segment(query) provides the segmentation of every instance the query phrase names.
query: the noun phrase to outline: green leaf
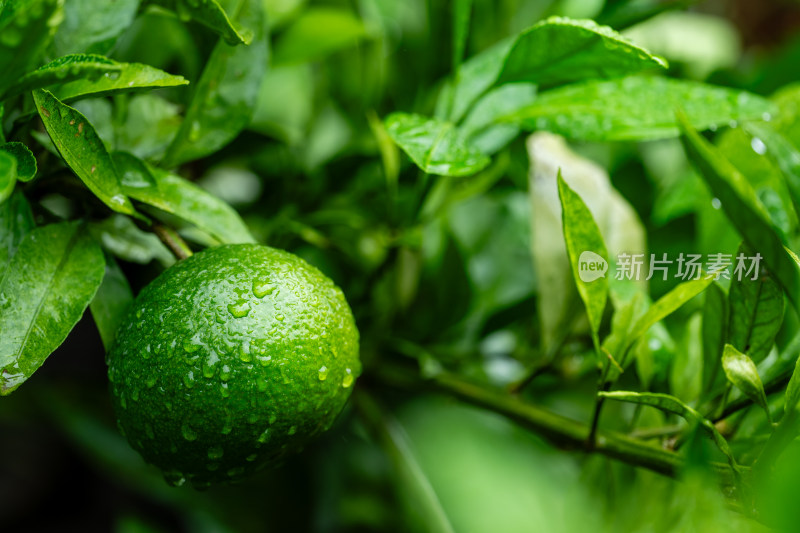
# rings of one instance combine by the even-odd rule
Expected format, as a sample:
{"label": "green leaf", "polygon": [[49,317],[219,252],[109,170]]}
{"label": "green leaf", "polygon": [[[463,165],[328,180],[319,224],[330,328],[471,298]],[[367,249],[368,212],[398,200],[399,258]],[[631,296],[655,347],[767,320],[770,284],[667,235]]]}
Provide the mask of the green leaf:
{"label": "green leaf", "polygon": [[117,264],[112,258],[106,258],[105,273],[102,282],[90,304],[90,309],[106,351],[110,350],[118,329],[124,318],[129,306],[133,301],[134,297],[126,277]]}
{"label": "green leaf", "polygon": [[703,358],[701,338],[702,326],[702,317],[700,313],[694,313],[687,322],[683,334],[683,338],[671,361],[669,376],[669,385],[671,393],[689,403],[695,403],[699,398],[703,383]]}
{"label": "green leaf", "polygon": [[[543,85],[559,84],[591,78],[613,78],[646,70],[665,68],[665,62],[632,43],[611,29],[588,20],[576,20],[560,17],[551,17],[532,26],[512,39],[505,40],[475,56],[463,64],[455,88],[449,86],[440,97],[440,106],[445,99],[453,98],[452,108],[448,118],[454,121],[459,120],[475,100],[496,84],[525,81]],[[443,117],[448,115],[436,114]]]}
{"label": "green leaf", "polygon": [[559,170],[558,179],[558,188],[562,211],[563,232],[573,277],[586,310],[595,346],[599,347],[598,334],[608,296],[608,281],[606,276],[608,271],[608,253],[603,238],[591,212],[578,194],[573,191],[564,180]]}
{"label": "green leaf", "polygon": [[107,250],[117,257],[129,262],[144,264],[156,260],[165,268],[175,263],[175,257],[156,235],[150,232],[146,232],[138,228],[130,218],[122,215],[114,215],[104,220],[91,223],[90,230],[95,237],[103,246]]}
{"label": "green leaf", "polygon": [[763,385],[758,373],[756,366],[752,359],[738,350],[730,344],[726,344],[724,349],[722,361],[723,369],[729,381],[740,390],[750,399],[766,411],[768,418],[770,417]]}
{"label": "green leaf", "polygon": [[37,61],[48,45],[60,21],[63,0],[8,0],[0,14],[0,84],[0,98],[9,87]]}
{"label": "green leaf", "polygon": [[767,150],[767,155],[773,160],[780,170],[790,194],[796,212],[800,214],[800,153],[785,136],[765,123],[753,122],[745,125],[745,129],[754,137],[753,141],[758,141],[764,144]]}
{"label": "green leaf", "polygon": [[80,112],[64,104],[46,90],[36,90],[33,95],[39,114],[51,139],[67,164],[95,195],[113,210],[125,214],[134,215],[136,212],[131,202],[123,192],[118,181],[116,170],[110,156],[94,128]]}
{"label": "green leaf", "polygon": [[550,85],[595,78],[614,78],[650,69],[666,69],[666,62],[634,44],[607,26],[601,26],[590,20],[575,20],[559,17],[553,17],[535,25],[521,34],[509,52],[497,83],[521,81],[534,82],[541,85]]}
{"label": "green leaf", "polygon": [[0,151],[0,204],[3,204],[10,196],[13,192],[17,179],[17,161],[15,157],[7,153]]}
{"label": "green leaf", "polygon": [[333,53],[352,46],[367,36],[366,28],[361,20],[348,10],[323,7],[316,7],[305,10],[282,34],[275,45],[274,64],[279,65],[295,64],[318,60]]}
{"label": "green leaf", "polygon": [[163,98],[153,94],[134,95],[126,105],[124,118],[115,123],[114,132],[115,146],[117,150],[128,152],[142,159],[155,160],[163,158],[165,152],[177,133],[182,122],[182,118],[179,114],[179,107]]}
{"label": "green leaf", "polygon": [[784,400],[784,412],[787,413],[792,410],[795,409],[800,401],[800,357],[798,357],[791,377],[786,389]]}
{"label": "green leaf", "polygon": [[268,61],[268,44],[262,3],[258,0],[245,0],[235,19],[247,22],[254,30],[254,37],[251,45],[234,47],[221,41],[216,45],[197,85],[183,122],[167,152],[164,161],[165,166],[172,167],[188,161],[198,159],[216,151],[234,139],[250,122],[259,93],[259,89]]}
{"label": "green leaf", "polygon": [[721,201],[722,207],[733,225],[749,246],[761,255],[772,276],[781,284],[796,310],[800,304],[800,263],[796,255],[784,245],[769,221],[769,217],[746,178],[721,155],[719,150],[698,134],[683,115],[679,113],[678,118],[683,134],[683,142],[688,155],[697,167],[715,197]]}
{"label": "green leaf", "polygon": [[[733,276],[729,292],[729,304],[730,328],[727,342],[742,352],[747,353],[755,363],[759,363],[769,354],[782,323],[784,311],[784,299],[781,286],[762,268],[756,280],[752,279],[752,275]],[[745,246],[741,246],[738,253],[747,259],[756,255]]]}
{"label": "green leaf", "polygon": [[452,40],[452,67],[456,77],[463,59],[467,43],[472,9],[472,0],[453,0],[452,11],[453,11],[452,28],[453,37]]}
{"label": "green leaf", "polygon": [[82,78],[53,87],[52,92],[59,100],[69,101],[90,96],[97,97],[130,92],[180,86],[188,84],[187,80],[181,76],[172,75],[153,67],[137,63],[117,63],[120,69],[114,72],[107,72],[96,78]]}
{"label": "green leaf", "polygon": [[759,120],[773,109],[773,105],[765,99],[749,93],[690,81],[656,77],[632,76],[608,81],[591,81],[574,84],[544,92],[530,105],[506,116],[505,120],[521,123],[523,129],[552,131],[573,139],[592,141],[631,140],[652,140],[679,136],[680,131],[675,115],[675,109],[683,109],[692,127],[703,130],[746,120]]}
{"label": "green leaf", "polygon": [[107,73],[118,73],[124,64],[118,63],[101,55],[89,54],[73,54],[60,57],[28,73],[17,81],[7,93],[5,97],[10,97],[37,89],[58,85],[86,78],[95,79]]}
{"label": "green leaf", "polygon": [[253,237],[236,211],[226,203],[190,182],[166,171],[150,166],[130,154],[116,151],[112,156],[120,175],[123,190],[131,198],[175,215],[197,226],[223,243],[237,243],[254,242]]}
{"label": "green leaf", "polygon": [[642,393],[622,391],[614,391],[612,392],[598,392],[599,396],[613,400],[650,406],[681,417],[693,424],[698,424],[711,438],[720,450],[728,459],[731,465],[736,465],[735,459],[728,443],[711,422],[703,417],[700,413],[677,398],[666,394],[656,393]]}
{"label": "green leaf", "polygon": [[79,223],[60,223],[37,228],[24,238],[0,284],[0,349],[0,395],[8,395],[30,377],[43,363],[50,353],[60,345],[80,318],[100,285],[104,274],[104,260],[102,251]]}
{"label": "green leaf", "polygon": [[30,206],[21,191],[15,191],[6,202],[0,203],[0,280],[4,273],[24,236],[35,226]]}
{"label": "green leaf", "polygon": [[100,53],[104,54],[110,51],[118,38],[133,22],[139,6],[140,0],[117,0],[106,2],[98,2],[94,0],[67,0],[64,7],[64,19],[54,37],[55,52],[60,55],[81,52]]}
{"label": "green leaf", "polygon": [[702,326],[703,368],[703,391],[708,394],[715,390],[718,385],[724,381],[720,372],[721,361],[724,345],[728,335],[728,308],[727,295],[722,287],[716,282],[709,285],[705,293],[705,299],[703,311]]}
{"label": "green leaf", "polygon": [[464,176],[473,174],[485,168],[490,162],[489,158],[465,141],[462,133],[453,124],[415,114],[393,113],[384,120],[387,133],[421,170],[427,173],[448,176]]}
{"label": "green leaf", "polygon": [[536,85],[528,83],[510,83],[497,88],[488,93],[478,101],[464,120],[460,127],[464,135],[474,146],[487,155],[496,153],[519,135],[520,129],[518,125],[506,122],[499,122],[500,118],[522,107],[529,105],[536,99],[537,94]]}
{"label": "green leaf", "polygon": [[702,292],[712,283],[712,279],[705,277],[684,282],[680,284],[659,299],[640,317],[632,328],[628,338],[628,344],[631,345],[643,335],[655,324],[671,314],[693,298]]}
{"label": "green leaf", "polygon": [[30,181],[37,174],[37,165],[36,158],[27,146],[19,142],[12,142],[0,145],[0,151],[4,152],[13,156],[16,160],[16,165],[17,179],[24,182]]}
{"label": "green leaf", "polygon": [[[187,21],[192,20],[205,26],[221,36],[229,45],[234,46],[240,44],[249,44],[252,38],[251,28],[244,29],[232,21],[229,16],[216,0],[148,0],[154,4],[159,5],[177,13],[181,20]],[[249,0],[239,0],[240,2]]]}

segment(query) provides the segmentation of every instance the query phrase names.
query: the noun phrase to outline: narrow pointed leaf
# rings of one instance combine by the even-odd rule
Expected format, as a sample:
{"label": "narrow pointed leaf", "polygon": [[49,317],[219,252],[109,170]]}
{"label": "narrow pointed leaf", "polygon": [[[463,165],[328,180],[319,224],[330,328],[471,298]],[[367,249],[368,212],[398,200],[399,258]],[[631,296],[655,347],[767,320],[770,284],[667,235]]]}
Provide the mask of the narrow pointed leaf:
{"label": "narrow pointed leaf", "polygon": [[608,296],[608,281],[606,276],[608,271],[608,253],[603,238],[591,212],[578,194],[574,192],[564,180],[559,170],[558,179],[558,188],[562,211],[563,232],[573,277],[586,310],[595,343],[599,345],[598,334]]}
{"label": "narrow pointed leaf", "polygon": [[667,317],[693,298],[705,290],[713,281],[702,276],[700,279],[693,280],[681,283],[654,303],[650,307],[637,321],[629,333],[627,343],[631,345],[649,330],[654,324]]}
{"label": "narrow pointed leaf", "polygon": [[677,114],[682,129],[684,146],[688,155],[700,172],[714,196],[721,200],[722,207],[732,224],[750,247],[761,255],[772,276],[782,285],[796,310],[800,304],[800,264],[796,255],[785,247],[778,234],[771,225],[769,217],[749,182],[719,151],[699,134],[682,114]]}
{"label": "narrow pointed leaf", "polygon": [[615,391],[611,392],[599,392],[600,396],[613,400],[650,406],[681,417],[693,424],[698,424],[710,437],[732,465],[736,464],[733,454],[726,440],[709,420],[705,419],[701,414],[675,397],[659,393],[642,393],[622,391]]}
{"label": "narrow pointed leaf", "polygon": [[181,76],[172,75],[154,67],[138,63],[117,63],[120,67],[119,71],[105,73],[95,79],[89,78],[82,78],[53,87],[52,92],[59,99],[63,101],[69,101],[90,96],[94,97],[107,96],[115,94],[180,86],[189,84],[187,80]]}
{"label": "narrow pointed leaf", "polygon": [[36,89],[45,88],[84,79],[96,79],[105,74],[118,73],[124,64],[116,62],[101,55],[89,54],[71,54],[56,59],[27,74],[18,80],[7,93],[7,97],[13,96]]}
{"label": "narrow pointed leaf", "polygon": [[722,365],[728,380],[756,404],[768,411],[765,392],[755,364],[752,359],[738,350],[732,345],[726,344],[723,354]]}
{"label": "narrow pointed leaf", "polygon": [[4,152],[14,157],[16,161],[16,165],[17,179],[24,182],[30,181],[36,175],[37,169],[37,162],[35,157],[28,147],[22,143],[18,142],[12,142],[0,145],[0,152]]}
{"label": "narrow pointed leaf", "polygon": [[134,299],[132,291],[126,277],[117,264],[112,258],[106,258],[105,273],[102,282],[90,304],[90,309],[105,349],[107,351],[111,348],[118,329],[124,318],[128,308]]}
{"label": "narrow pointed leaf", "polygon": [[759,120],[767,113],[774,112],[773,104],[758,96],[745,92],[690,81],[656,77],[632,76],[608,81],[596,80],[573,84],[541,93],[532,104],[506,116],[504,120],[520,123],[525,130],[547,130],[574,139],[592,141],[631,140],[650,140],[677,137],[680,131],[674,110],[683,109],[689,123],[697,130],[726,125],[736,121]]}
{"label": "narrow pointed leaf", "polygon": [[723,288],[717,283],[713,283],[706,289],[702,321],[703,353],[703,392],[708,393],[714,391],[719,384],[724,383],[723,374],[720,370],[723,350],[728,333],[728,312],[729,308],[726,294]]}
{"label": "narrow pointed leaf", "polygon": [[238,213],[226,203],[185,179],[160,169],[148,165],[130,154],[115,151],[113,158],[122,179],[122,188],[127,195],[136,200],[175,215],[205,231],[223,243],[234,243],[255,242]]}
{"label": "narrow pointed leaf", "polygon": [[175,12],[184,20],[192,20],[205,26],[221,36],[229,45],[249,44],[252,38],[251,28],[244,29],[235,24],[229,14],[222,8],[217,0],[148,0],[154,4],[159,5]]}
{"label": "narrow pointed leaf", "polygon": [[800,400],[800,357],[798,357],[797,361],[786,390],[784,401],[784,412],[788,412],[796,408]]}
{"label": "narrow pointed leaf", "polygon": [[427,173],[448,176],[464,176],[474,174],[488,166],[490,159],[468,143],[455,125],[419,115],[400,113],[393,113],[385,119],[387,133],[421,170]]}
{"label": "narrow pointed leaf", "polygon": [[78,111],[64,104],[46,90],[36,90],[33,95],[39,114],[52,141],[67,164],[95,195],[113,210],[125,214],[134,215],[136,211],[119,184],[115,167],[102,141],[89,121]]}
{"label": "narrow pointed leaf", "polygon": [[[747,354],[756,363],[762,361],[770,351],[783,321],[784,299],[781,287],[765,269],[761,269],[756,280],[749,276],[734,276],[729,290],[730,326],[728,342],[738,350]],[[756,255],[743,246],[738,251],[748,257]]]}
{"label": "narrow pointed leaf", "polygon": [[10,394],[34,373],[63,341],[87,308],[102,280],[104,272],[104,261],[101,249],[79,223],[61,223],[35,229],[24,238],[0,284],[0,349],[0,395]]}
{"label": "narrow pointed leaf", "polygon": [[165,155],[164,166],[171,167],[203,157],[218,150],[234,139],[250,123],[268,60],[268,46],[262,1],[256,0],[244,0],[236,18],[248,24],[253,30],[254,39],[249,46],[233,46],[221,40],[216,45],[196,86],[184,120]]}

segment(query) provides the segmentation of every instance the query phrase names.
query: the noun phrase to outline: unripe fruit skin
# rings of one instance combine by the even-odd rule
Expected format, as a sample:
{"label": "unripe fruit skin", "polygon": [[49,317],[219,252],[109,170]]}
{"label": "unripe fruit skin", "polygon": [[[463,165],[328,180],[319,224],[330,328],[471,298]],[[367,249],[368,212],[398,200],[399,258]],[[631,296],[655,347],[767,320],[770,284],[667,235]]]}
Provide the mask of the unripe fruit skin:
{"label": "unripe fruit skin", "polygon": [[273,465],[331,426],[344,405],[360,372],[358,333],[352,313],[340,289],[330,279],[295,255],[260,245],[243,244],[221,246],[204,250],[174,265],[145,288],[136,299],[107,357],[114,408],[120,430],[146,461],[161,468],[168,482],[181,485],[186,479],[198,489],[214,483],[236,481],[261,468]]}

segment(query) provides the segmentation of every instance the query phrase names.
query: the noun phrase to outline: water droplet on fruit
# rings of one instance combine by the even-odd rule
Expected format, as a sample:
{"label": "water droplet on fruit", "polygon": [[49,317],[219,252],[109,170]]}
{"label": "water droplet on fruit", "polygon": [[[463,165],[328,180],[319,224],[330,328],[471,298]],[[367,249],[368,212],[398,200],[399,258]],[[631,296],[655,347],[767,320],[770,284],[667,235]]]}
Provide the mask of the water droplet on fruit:
{"label": "water droplet on fruit", "polygon": [[281,322],[284,321],[285,317],[283,314],[278,314],[275,316],[276,320],[281,321]]}
{"label": "water droplet on fruit", "polygon": [[248,315],[250,311],[250,305],[248,301],[244,299],[239,299],[234,303],[227,306],[229,313],[235,318],[240,318],[244,317]]}
{"label": "water droplet on fruit", "polygon": [[226,364],[224,364],[221,369],[220,374],[220,379],[223,381],[227,381],[231,376],[231,368]]}
{"label": "water droplet on fruit", "polygon": [[257,440],[260,444],[264,444],[265,443],[269,440],[270,436],[270,428],[266,428],[259,436]]}
{"label": "water droplet on fruit", "polygon": [[256,279],[253,280],[252,289],[254,295],[258,298],[262,298],[265,296],[270,295],[274,292],[275,288],[274,286],[265,281],[260,281]]}
{"label": "water droplet on fruit", "polygon": [[254,453],[246,457],[246,459],[248,462],[252,462],[256,460],[258,457],[258,455]]}
{"label": "water droplet on fruit", "polygon": [[321,381],[325,381],[328,375],[329,371],[327,367],[323,365],[318,371],[318,379]]}
{"label": "water droplet on fruit", "polygon": [[191,388],[195,385],[195,380],[193,371],[189,371],[188,373],[183,376],[183,380],[184,384],[187,388]]}
{"label": "water droplet on fruit", "polygon": [[352,372],[351,369],[347,368],[345,376],[344,376],[342,381],[342,385],[344,388],[348,388],[353,385],[354,377],[351,372]]}
{"label": "water droplet on fruit", "polygon": [[220,386],[220,390],[222,397],[226,398],[230,396],[230,392],[228,386],[228,384],[223,382]]}
{"label": "water droplet on fruit", "polygon": [[180,487],[187,481],[183,474],[179,471],[175,470],[163,471],[163,476],[166,482],[170,485],[174,487]]}
{"label": "water droplet on fruit", "polygon": [[296,433],[297,429],[297,427],[293,425],[293,426],[290,427],[288,431],[288,435],[293,435]]}
{"label": "water droplet on fruit", "polygon": [[216,460],[214,459],[219,459],[223,457],[224,451],[221,446],[213,446],[208,449],[207,455],[209,459]]}
{"label": "water droplet on fruit", "polygon": [[245,468],[243,467],[236,467],[232,468],[227,471],[227,475],[230,477],[236,477],[241,475],[245,473]]}
{"label": "water droplet on fruit", "polygon": [[224,435],[230,434],[232,430],[233,426],[233,420],[232,416],[230,412],[226,410],[225,413],[225,418],[223,426],[220,432]]}

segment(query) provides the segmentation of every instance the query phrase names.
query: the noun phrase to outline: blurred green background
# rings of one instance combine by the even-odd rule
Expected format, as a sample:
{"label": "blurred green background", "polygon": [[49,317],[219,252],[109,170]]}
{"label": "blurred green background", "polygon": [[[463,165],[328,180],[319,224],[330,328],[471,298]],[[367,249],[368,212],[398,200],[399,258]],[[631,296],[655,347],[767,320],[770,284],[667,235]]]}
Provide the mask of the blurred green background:
{"label": "blurred green background", "polygon": [[[441,367],[500,386],[520,378],[540,351],[536,277],[530,251],[531,210],[528,195],[528,157],[523,136],[497,157],[493,172],[459,183],[425,177],[402,155],[386,147],[375,125],[394,109],[432,114],[438,92],[451,70],[451,3],[438,0],[263,0],[270,18],[271,60],[249,128],[221,152],[185,167],[182,173],[239,209],[258,241],[298,253],[341,285],[354,311],[361,333],[365,374],[335,429],[283,466],[240,485],[201,492],[167,487],[153,467],[147,467],[117,432],[110,409],[102,343],[88,316],[31,381],[0,405],[0,531],[242,531],[456,531],[460,532],[587,531],[756,531],[762,529],[729,509],[715,481],[701,468],[676,481],[597,456],[556,449],[499,416],[426,392],[395,386],[381,374],[385,363],[431,371]],[[475,0],[467,57],[549,15],[594,18],[670,61],[670,75],[745,89],[768,96],[800,77],[800,3],[791,0],[678,2],[606,0]],[[571,148],[599,164],[637,212],[652,253],[735,251],[739,239],[717,211],[675,140],[651,143],[580,144]],[[145,10],[109,53],[121,61],[141,61],[196,81],[213,42],[207,30],[158,10]],[[567,356],[554,374],[541,376],[530,394],[536,403],[584,420],[593,400],[596,374],[583,337],[566,343]],[[160,138],[174,134],[185,93],[172,89],[125,98],[127,140],[141,158],[159,157]],[[172,260],[157,240],[114,240],[121,228],[109,227],[101,238],[128,258],[120,264],[137,291]],[[112,120],[110,101],[96,98],[77,105],[100,130]],[[733,129],[718,142],[743,168],[750,164]],[[653,381],[668,382],[665,357],[655,348]],[[672,281],[651,283],[654,298],[670,289]],[[704,442],[688,443],[689,454],[710,454]],[[363,390],[380,399],[379,409],[362,396]],[[647,410],[641,415],[663,424],[660,414]],[[609,405],[607,420],[627,408]],[[792,493],[793,476],[777,497]],[[797,229],[797,220],[785,220],[787,233]],[[673,319],[686,322],[691,309]]]}

